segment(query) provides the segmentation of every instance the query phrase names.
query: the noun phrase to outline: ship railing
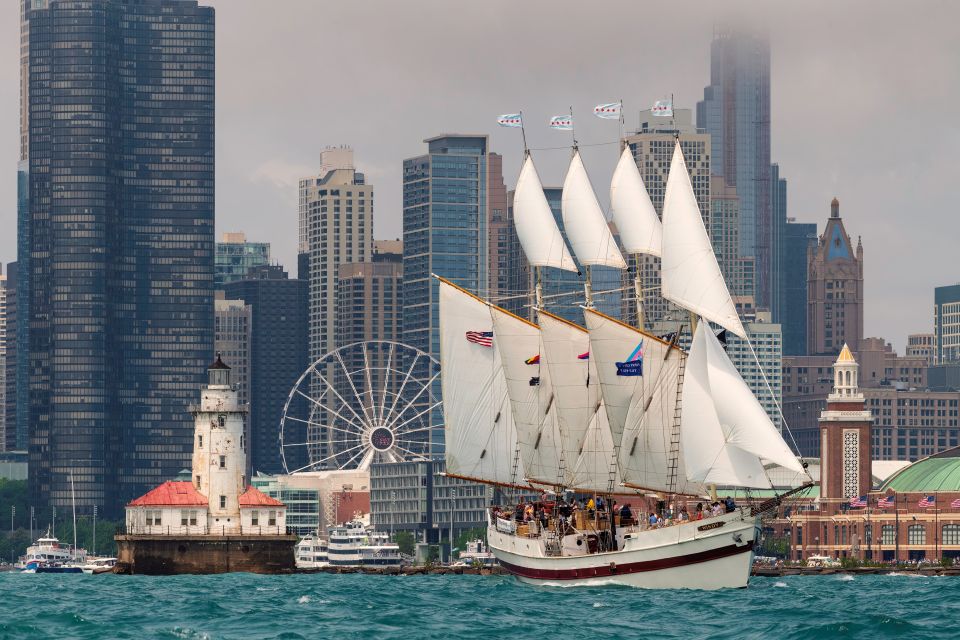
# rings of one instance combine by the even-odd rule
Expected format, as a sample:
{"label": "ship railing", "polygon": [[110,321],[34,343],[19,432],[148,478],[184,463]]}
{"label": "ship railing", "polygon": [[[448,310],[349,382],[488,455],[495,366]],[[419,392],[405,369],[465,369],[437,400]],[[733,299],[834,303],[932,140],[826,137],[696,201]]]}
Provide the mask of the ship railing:
{"label": "ship railing", "polygon": [[217,525],[209,526],[205,524],[189,525],[164,525],[126,524],[120,526],[117,531],[118,534],[141,535],[158,535],[171,536],[182,535],[186,536],[205,535],[284,535],[289,533],[289,528],[279,525]]}

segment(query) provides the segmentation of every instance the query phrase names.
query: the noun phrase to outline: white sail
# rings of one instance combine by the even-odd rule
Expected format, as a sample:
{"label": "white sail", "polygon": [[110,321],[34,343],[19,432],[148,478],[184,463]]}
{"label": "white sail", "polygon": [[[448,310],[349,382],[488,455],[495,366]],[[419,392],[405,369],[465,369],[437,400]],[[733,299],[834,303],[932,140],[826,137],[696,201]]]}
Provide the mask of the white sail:
{"label": "white sail", "polygon": [[663,232],[661,291],[664,298],[726,328],[740,337],[747,337],[722,275],[704,225],[692,187],[679,142],[675,146],[666,188],[662,218]]}
{"label": "white sail", "polygon": [[618,467],[613,456],[613,444],[605,410],[601,410],[594,415],[587,428],[580,453],[566,477],[568,486],[584,491],[608,492],[619,490],[622,481]]}
{"label": "white sail", "polygon": [[539,311],[538,316],[543,342],[541,357],[546,363],[550,376],[559,424],[564,459],[567,469],[572,471],[573,464],[579,458],[586,434],[596,413],[601,409],[601,398],[596,373],[589,358],[589,339],[586,330],[549,313]]}
{"label": "white sail", "polygon": [[681,444],[687,477],[694,482],[757,488],[771,488],[759,457],[727,441],[728,426],[722,425],[715,404],[717,390],[713,390],[710,363],[711,350],[708,343],[708,336],[712,331],[706,322],[701,322],[695,333],[686,365],[682,391]]}
{"label": "white sail", "polygon": [[553,391],[547,366],[539,362],[527,365],[527,360],[536,359],[541,352],[541,338],[539,326],[491,305],[490,310],[494,333],[494,344],[499,352],[514,418],[521,457],[525,464],[524,473],[527,479],[550,483],[561,483],[560,442],[555,412],[549,411],[553,400]]}
{"label": "white sail", "polygon": [[546,198],[541,182],[531,156],[527,154],[518,179],[514,195],[513,206],[514,223],[518,238],[530,265],[550,267],[576,272],[578,269],[565,243]]}
{"label": "white sail", "polygon": [[641,253],[657,256],[662,256],[662,230],[661,223],[646,189],[630,148],[626,145],[613,175],[610,188],[610,197],[613,216],[624,250],[631,254]]}
{"label": "white sail", "polygon": [[561,204],[565,232],[580,263],[587,266],[598,265],[624,269],[626,264],[618,248],[601,209],[580,157],[579,151],[575,150],[564,181]]}
{"label": "white sail", "polygon": [[[670,469],[670,457],[681,452],[672,449],[672,436],[676,416],[678,376],[681,359],[686,357],[680,349],[591,309],[584,309],[586,325],[590,336],[591,357],[596,368],[613,441],[620,445],[619,458],[622,479],[626,484],[653,490],[697,495],[703,492],[703,486],[687,479],[682,455],[678,455],[678,464],[675,470]],[[640,375],[617,375],[632,371],[618,366],[635,353],[639,346]]]}
{"label": "white sail", "polygon": [[441,368],[447,473],[473,479],[504,484],[516,484],[522,471],[518,457],[517,440],[507,388],[498,350],[492,346],[485,346],[467,339],[467,332],[492,332],[492,324],[487,304],[444,280],[440,280],[439,293]]}
{"label": "white sail", "polygon": [[705,341],[707,349],[710,385],[718,418],[724,429],[726,441],[765,460],[801,474],[806,474],[796,455],[792,452],[771,420],[728,356],[712,330],[705,330]]}

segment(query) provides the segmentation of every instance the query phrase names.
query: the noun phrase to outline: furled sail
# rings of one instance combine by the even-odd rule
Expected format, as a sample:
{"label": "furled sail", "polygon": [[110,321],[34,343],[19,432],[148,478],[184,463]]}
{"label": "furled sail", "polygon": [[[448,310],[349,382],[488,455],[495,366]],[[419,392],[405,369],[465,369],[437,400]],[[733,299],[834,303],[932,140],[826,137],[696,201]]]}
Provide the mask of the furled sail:
{"label": "furled sail", "polygon": [[541,360],[541,338],[539,326],[492,305],[490,310],[494,334],[494,345],[499,351],[517,433],[521,457],[525,464],[524,473],[527,479],[541,482],[562,484],[560,446],[556,414],[550,409],[554,400],[548,367]]}
{"label": "furled sail", "polygon": [[546,362],[554,395],[554,402],[558,418],[565,466],[571,470],[580,456],[587,432],[597,412],[603,410],[596,371],[589,356],[589,338],[585,329],[542,310],[538,312],[543,344],[541,356]]}
{"label": "furled sail", "polygon": [[583,164],[578,150],[575,149],[564,181],[561,204],[564,229],[579,262],[586,266],[600,265],[623,269],[626,265],[599,204]]}
{"label": "furled sail", "polygon": [[[697,482],[746,487],[767,488],[771,486],[760,457],[776,456],[776,462],[796,471],[803,472],[796,459],[782,453],[779,444],[790,453],[771,423],[777,442],[756,422],[761,418],[769,424],[769,419],[761,408],[759,417],[750,404],[757,402],[730,362],[707,323],[701,322],[695,332],[686,366],[682,395],[681,444],[688,477]],[[748,442],[759,434],[761,442]]]}
{"label": "furled sail", "polygon": [[517,436],[499,352],[492,344],[493,330],[488,305],[471,294],[440,278],[439,292],[441,369],[447,473],[477,480],[503,484],[514,484],[521,480],[522,464],[518,457]]}
{"label": "furled sail", "polygon": [[[623,482],[629,485],[654,490],[696,495],[703,492],[703,486],[687,479],[681,451],[671,450],[676,412],[678,381],[681,359],[686,357],[679,348],[591,309],[584,309],[586,326],[589,332],[591,358],[596,368],[613,442],[620,444],[619,461]],[[671,472],[670,458],[679,453],[677,469]]]}
{"label": "furled sail", "polygon": [[631,254],[640,253],[661,256],[662,236],[661,223],[645,187],[629,145],[625,145],[611,182],[610,197],[613,216],[624,250]]}
{"label": "furled sail", "polygon": [[664,298],[726,328],[741,337],[747,338],[719,267],[699,210],[679,142],[676,142],[666,188],[662,219],[663,231],[661,293]]}
{"label": "furled sail", "polygon": [[527,153],[516,186],[513,203],[513,211],[514,223],[518,238],[530,265],[556,268],[576,272],[578,269],[565,243],[546,198],[541,182],[531,156]]}

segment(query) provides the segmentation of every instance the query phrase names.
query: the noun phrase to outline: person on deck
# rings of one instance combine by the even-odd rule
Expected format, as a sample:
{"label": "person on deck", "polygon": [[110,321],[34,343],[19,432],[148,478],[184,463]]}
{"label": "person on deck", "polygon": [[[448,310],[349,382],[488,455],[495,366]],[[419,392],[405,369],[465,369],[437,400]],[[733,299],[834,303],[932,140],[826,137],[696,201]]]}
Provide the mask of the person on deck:
{"label": "person on deck", "polygon": [[588,517],[592,518],[594,515],[596,506],[593,498],[592,497],[587,500],[586,507]]}
{"label": "person on deck", "polygon": [[731,513],[735,511],[736,507],[734,499],[730,496],[727,496],[724,502],[726,513]]}
{"label": "person on deck", "polygon": [[696,512],[695,519],[698,520],[702,520],[704,516],[703,508],[703,504],[702,503],[698,503],[696,508]]}
{"label": "person on deck", "polygon": [[630,526],[632,523],[632,513],[629,502],[621,508],[619,512],[620,518],[620,522],[621,526]]}

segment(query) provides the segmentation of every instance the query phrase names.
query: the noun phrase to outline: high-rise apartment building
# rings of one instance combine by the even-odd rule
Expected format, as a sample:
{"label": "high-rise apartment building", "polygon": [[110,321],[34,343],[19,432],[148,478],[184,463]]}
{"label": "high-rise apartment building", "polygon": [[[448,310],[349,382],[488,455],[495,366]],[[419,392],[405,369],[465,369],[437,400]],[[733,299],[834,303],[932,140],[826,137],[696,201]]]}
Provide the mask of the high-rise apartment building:
{"label": "high-rise apartment building", "polygon": [[487,196],[489,212],[488,239],[489,256],[488,261],[488,297],[495,301],[500,297],[515,295],[510,290],[510,244],[513,231],[508,211],[508,196],[502,173],[502,156],[492,152],[488,157]]}
{"label": "high-rise apartment building", "polygon": [[960,363],[960,284],[935,287],[934,298],[934,330],[935,342],[934,347],[936,364]]}
{"label": "high-rise apartment building", "polygon": [[6,333],[4,344],[5,355],[4,374],[4,403],[0,405],[0,412],[3,412],[4,431],[3,438],[0,442],[0,449],[7,451],[26,451],[26,433],[21,434],[18,430],[17,410],[18,400],[17,372],[18,366],[17,318],[18,314],[17,294],[18,266],[16,262],[7,263],[7,287],[5,291],[5,311]]}
{"label": "high-rise apartment building", "polygon": [[[245,279],[225,284],[224,289],[226,299],[240,300],[250,309],[252,326],[250,357],[250,410],[248,415],[251,467],[253,474],[260,472],[270,474],[284,472],[280,454],[279,432],[285,404],[296,382],[309,366],[308,355],[307,284],[306,280],[290,279],[281,266],[263,265],[250,269]],[[289,469],[301,468],[306,462],[306,452],[290,448],[286,453]],[[293,412],[297,415],[306,415],[301,406],[306,400],[297,396],[291,400]],[[288,435],[295,442],[293,433]]]}
{"label": "high-rise apartment building", "polygon": [[6,401],[6,382],[7,368],[6,363],[7,325],[7,291],[9,284],[6,276],[2,272],[2,265],[0,265],[0,451],[7,451],[7,446]]}
{"label": "high-rise apartment building", "polygon": [[921,334],[912,334],[908,335],[908,342],[905,352],[906,356],[919,358],[925,361],[927,365],[931,365],[935,364],[935,335],[930,333],[923,333]]}
{"label": "high-rise apartment building", "polygon": [[[693,126],[691,109],[675,109],[672,117],[655,117],[650,110],[640,111],[640,127],[637,132],[626,137],[625,143],[630,146],[645,185],[658,216],[662,216],[666,184],[677,134],[678,135],[697,202],[706,228],[710,230],[711,166],[711,135]],[[660,297],[660,258],[643,254],[639,259],[644,291],[644,309],[645,323],[649,326],[665,318],[668,311],[678,309]],[[633,296],[624,296],[624,318],[632,323],[637,317]],[[638,264],[638,257],[632,255],[627,258],[630,267],[626,275],[632,283]]]}
{"label": "high-rise apartment building", "polygon": [[810,252],[817,244],[816,223],[799,223],[789,220],[783,225],[779,244],[777,278],[778,282],[777,293],[779,302],[774,305],[774,312],[779,311],[779,320],[783,333],[783,355],[798,356],[807,354],[807,299],[808,257]]}
{"label": "high-rise apartment building", "polygon": [[[403,161],[403,342],[439,358],[439,333],[438,286],[431,274],[442,276],[462,287],[483,297],[489,295],[489,244],[491,211],[489,190],[491,166],[500,166],[489,150],[489,141],[486,135],[445,134],[425,140],[427,153]],[[431,435],[433,454],[443,453],[443,431],[438,427]],[[432,375],[428,367],[414,373],[420,377]],[[440,397],[440,384],[437,380],[435,397]],[[431,423],[440,425],[439,414]]]}
{"label": "high-rise apartment building", "polygon": [[863,335],[863,250],[861,242],[854,248],[839,213],[839,202],[835,197],[831,203],[831,214],[824,231],[808,256],[807,299],[807,347],[810,355],[829,355],[840,352],[844,344],[858,346]]}
{"label": "high-rise apartment building", "polygon": [[704,100],[697,104],[697,127],[710,135],[713,174],[724,177],[727,184],[736,188],[741,203],[741,256],[756,256],[757,290],[757,304],[769,308],[771,293],[773,230],[771,210],[770,115],[770,48],[767,36],[722,27],[716,31],[711,46],[711,62],[710,83],[704,90]]}
{"label": "high-rise apartment building", "polygon": [[708,231],[717,259],[728,288],[733,297],[755,297],[755,259],[751,256],[741,257],[739,243],[740,225],[739,227],[740,205],[735,188],[728,186],[721,177],[712,177],[710,224]]}
{"label": "high-rise apartment building", "polygon": [[247,242],[245,233],[238,233],[224,232],[221,241],[216,243],[215,266],[215,285],[217,289],[222,289],[224,284],[245,278],[250,268],[270,264],[270,244],[261,242]]}
{"label": "high-rise apartment building", "polygon": [[69,507],[74,485],[77,509],[86,513],[98,504],[105,515],[117,515],[125,502],[190,465],[194,422],[188,411],[213,349],[214,105],[214,10],[191,1],[143,0],[136,2],[104,0],[97,2],[32,2],[23,17],[23,56],[26,153],[18,171],[23,188],[18,202],[18,331],[29,328],[18,357],[18,374],[27,374],[28,407],[16,417],[29,425],[30,483],[33,503]]}
{"label": "high-rise apartment building", "polygon": [[309,281],[309,356],[313,362],[339,345],[335,333],[338,268],[343,263],[370,261],[372,255],[374,192],[373,186],[366,183],[364,175],[354,169],[353,149],[341,147],[322,150],[320,174],[299,180],[299,252],[303,255],[307,273],[302,275]]}
{"label": "high-rise apartment building", "polygon": [[783,309],[781,308],[785,298],[782,288],[784,281],[782,270],[784,259],[784,242],[785,226],[788,220],[787,215],[787,181],[780,176],[780,168],[777,163],[773,163],[770,168],[770,187],[771,243],[771,261],[770,266],[772,270],[769,280],[770,293],[768,304],[772,314],[772,321],[782,324]]}
{"label": "high-rise apartment building", "polygon": [[[237,402],[242,409],[248,410],[251,392],[252,346],[252,309],[241,300],[226,300],[222,291],[217,291],[214,310],[214,349],[225,361],[230,362],[232,385],[237,393]],[[249,477],[251,448],[246,446],[246,457],[245,468]],[[251,442],[249,420],[245,419],[244,431],[247,442]]]}

